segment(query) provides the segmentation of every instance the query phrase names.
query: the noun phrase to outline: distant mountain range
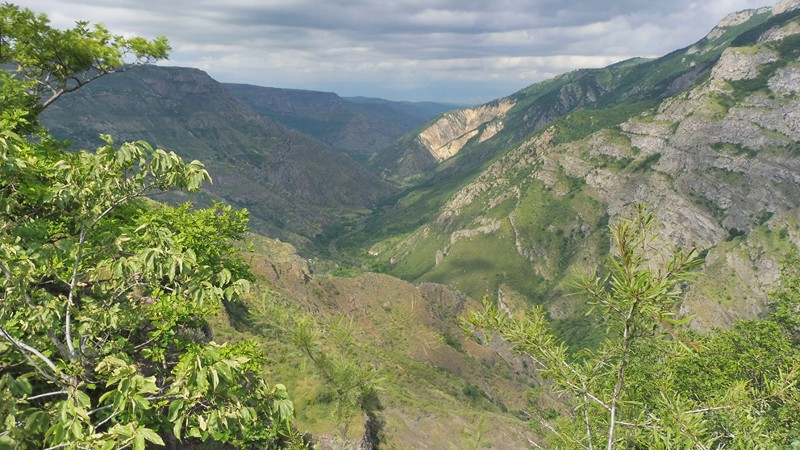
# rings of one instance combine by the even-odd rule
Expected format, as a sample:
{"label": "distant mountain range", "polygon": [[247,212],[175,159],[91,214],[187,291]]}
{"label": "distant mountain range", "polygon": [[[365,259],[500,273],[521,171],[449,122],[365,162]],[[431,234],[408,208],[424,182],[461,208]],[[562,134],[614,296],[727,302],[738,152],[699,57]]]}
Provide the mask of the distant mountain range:
{"label": "distant mountain range", "polygon": [[379,99],[361,97],[343,98],[333,93],[264,87],[239,84],[222,84],[234,97],[263,115],[320,140],[333,149],[343,152],[358,160],[365,160],[389,146],[404,134],[416,128],[432,118],[450,109],[455,109],[459,106],[429,102],[414,103],[408,102],[395,102]]}

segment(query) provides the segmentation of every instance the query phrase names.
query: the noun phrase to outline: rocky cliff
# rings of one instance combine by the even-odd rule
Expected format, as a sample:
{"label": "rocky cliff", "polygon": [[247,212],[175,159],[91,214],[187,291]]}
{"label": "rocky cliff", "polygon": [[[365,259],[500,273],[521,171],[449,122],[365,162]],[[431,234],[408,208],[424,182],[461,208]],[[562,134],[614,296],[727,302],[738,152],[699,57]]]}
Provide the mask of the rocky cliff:
{"label": "rocky cliff", "polygon": [[477,136],[480,143],[494,136],[503,127],[502,118],[508,110],[514,106],[514,102],[506,99],[472,108],[458,110],[446,113],[418,135],[417,139],[419,144],[432,155],[436,161],[440,162],[458,153],[468,141]]}

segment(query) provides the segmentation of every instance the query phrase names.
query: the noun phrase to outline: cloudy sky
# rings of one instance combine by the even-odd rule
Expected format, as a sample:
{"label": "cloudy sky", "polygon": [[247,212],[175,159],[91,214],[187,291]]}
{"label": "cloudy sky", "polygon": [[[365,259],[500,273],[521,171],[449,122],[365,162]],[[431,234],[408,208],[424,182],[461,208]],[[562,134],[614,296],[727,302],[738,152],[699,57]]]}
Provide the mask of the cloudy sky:
{"label": "cloudy sky", "polygon": [[219,81],[335,92],[344,96],[366,96],[400,100],[426,100],[477,103],[504,96],[531,84],[577,68],[600,67],[635,56],[659,56],[699,40],[730,12],[772,5],[775,0],[291,0],[12,0],[12,2],[47,14],[56,27],[71,27],[77,19],[103,23],[116,34],[167,35],[173,48],[168,65],[199,67]]}

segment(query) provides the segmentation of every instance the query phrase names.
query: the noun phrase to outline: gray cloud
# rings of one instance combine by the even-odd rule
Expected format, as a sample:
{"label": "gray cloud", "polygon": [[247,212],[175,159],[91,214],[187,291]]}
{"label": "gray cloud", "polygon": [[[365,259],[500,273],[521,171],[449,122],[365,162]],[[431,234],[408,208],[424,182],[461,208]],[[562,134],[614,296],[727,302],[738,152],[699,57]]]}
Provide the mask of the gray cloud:
{"label": "gray cloud", "polygon": [[169,64],[199,67],[221,81],[243,82],[271,86],[335,91],[343,95],[362,95],[411,100],[484,101],[511,93],[534,82],[580,67],[598,67],[635,56],[658,56],[701,39],[726,13],[765,5],[763,0],[674,0],[666,3],[647,0],[479,0],[225,0],[30,0],[19,4],[48,14],[55,26],[70,26],[77,19],[103,23],[115,32],[152,36],[166,34],[174,49]]}

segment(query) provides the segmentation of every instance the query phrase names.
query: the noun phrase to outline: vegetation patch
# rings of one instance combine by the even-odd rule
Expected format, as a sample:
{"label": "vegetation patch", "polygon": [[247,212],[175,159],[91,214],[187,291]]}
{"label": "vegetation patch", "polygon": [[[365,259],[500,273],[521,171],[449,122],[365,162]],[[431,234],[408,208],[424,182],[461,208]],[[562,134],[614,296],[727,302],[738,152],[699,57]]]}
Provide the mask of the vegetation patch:
{"label": "vegetation patch", "polygon": [[746,156],[751,158],[757,156],[758,152],[753,149],[737,143],[717,142],[710,144],[711,148],[719,152],[735,156]]}
{"label": "vegetation patch", "polygon": [[582,109],[574,111],[554,123],[556,133],[553,142],[557,144],[578,141],[601,129],[614,128],[632,117],[652,108],[657,105],[657,101],[638,102],[626,103],[606,109]]}

